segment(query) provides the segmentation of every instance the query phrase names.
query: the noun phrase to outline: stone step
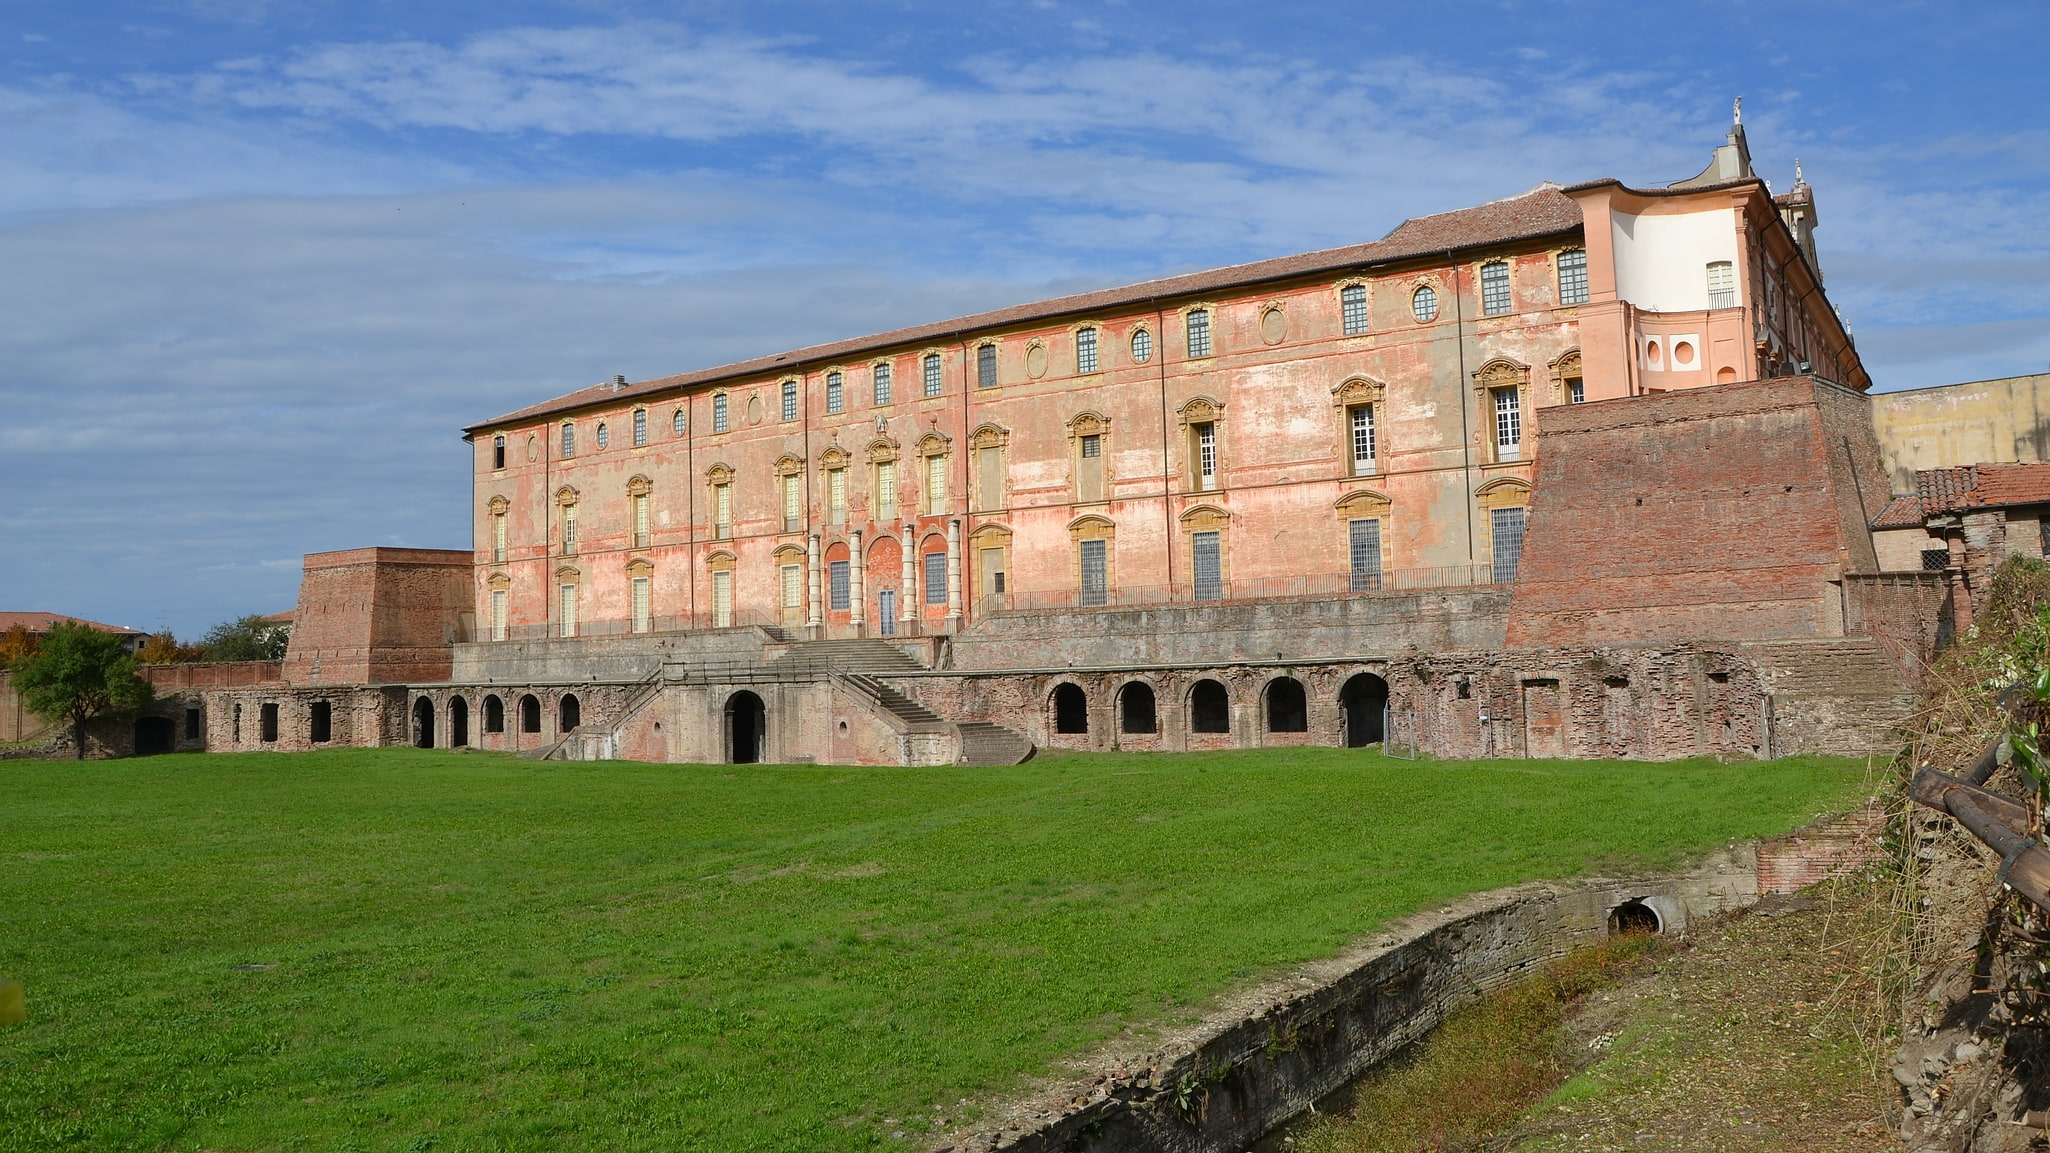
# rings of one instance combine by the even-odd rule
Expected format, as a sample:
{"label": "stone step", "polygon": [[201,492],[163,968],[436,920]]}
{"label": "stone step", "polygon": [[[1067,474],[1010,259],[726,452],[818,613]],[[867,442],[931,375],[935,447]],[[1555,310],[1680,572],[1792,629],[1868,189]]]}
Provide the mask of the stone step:
{"label": "stone step", "polygon": [[890,686],[865,675],[848,673],[844,679],[868,695],[882,708],[906,723],[918,726],[944,724],[946,720],[939,714]]}
{"label": "stone step", "polygon": [[960,739],[960,764],[972,766],[1003,766],[1023,763],[1036,753],[1036,747],[1021,734],[1006,727],[986,722],[960,722],[955,726]]}

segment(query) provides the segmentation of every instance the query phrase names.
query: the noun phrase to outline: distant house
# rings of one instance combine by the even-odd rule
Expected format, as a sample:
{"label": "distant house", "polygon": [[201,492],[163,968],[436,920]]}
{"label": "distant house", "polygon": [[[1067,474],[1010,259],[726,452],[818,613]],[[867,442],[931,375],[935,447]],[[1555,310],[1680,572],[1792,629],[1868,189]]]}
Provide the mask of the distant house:
{"label": "distant house", "polygon": [[0,632],[6,632],[18,625],[24,627],[30,634],[39,638],[56,625],[65,622],[79,624],[121,636],[123,650],[132,654],[139,650],[150,635],[142,631],[56,613],[29,611],[0,611]]}
{"label": "distant house", "polygon": [[1988,588],[1993,571],[2011,555],[2050,559],[2050,462],[1991,463],[1915,471],[1917,492],[1896,494],[1871,525],[1882,569],[1893,571],[1949,571],[1967,598]]}

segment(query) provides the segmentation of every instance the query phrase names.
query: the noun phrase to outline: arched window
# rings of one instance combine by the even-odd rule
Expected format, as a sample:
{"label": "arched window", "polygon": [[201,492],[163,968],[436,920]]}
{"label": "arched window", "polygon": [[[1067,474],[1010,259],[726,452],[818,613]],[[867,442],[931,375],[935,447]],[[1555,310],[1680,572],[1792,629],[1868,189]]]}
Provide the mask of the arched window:
{"label": "arched window", "polygon": [[1134,330],[1130,339],[1130,347],[1133,360],[1137,363],[1145,363],[1150,360],[1152,353],[1152,336],[1149,330],[1142,327]]}
{"label": "arched window", "polygon": [[469,709],[467,699],[458,695],[450,699],[448,708],[449,718],[449,747],[465,747],[469,745]]}
{"label": "arched window", "polygon": [[485,733],[503,733],[505,728],[504,703],[499,696],[492,694],[485,697],[483,701],[484,722],[483,727]]}
{"label": "arched window", "polygon": [[580,714],[580,702],[574,694],[564,694],[559,704],[559,731],[565,733],[574,732],[581,723]]}
{"label": "arched window", "polygon": [[648,440],[648,426],[647,413],[645,409],[635,409],[632,416],[633,446],[642,447],[646,445]]}
{"label": "arched window", "polygon": [[1157,732],[1156,699],[1152,686],[1142,681],[1133,681],[1124,685],[1119,694],[1120,731],[1129,734],[1152,734]]}
{"label": "arched window", "polygon": [[1359,335],[1368,331],[1369,323],[1366,286],[1352,283],[1342,289],[1340,295],[1342,309],[1343,329],[1345,335]]}
{"label": "arched window", "polygon": [[1416,289],[1412,297],[1412,314],[1419,323],[1428,323],[1434,320],[1438,312],[1438,297],[1434,287],[1424,284]]}
{"label": "arched window", "polygon": [[520,700],[520,728],[523,733],[541,733],[541,709],[539,699],[534,694],[525,694]]}
{"label": "arched window", "polygon": [[1087,700],[1084,692],[1079,686],[1072,683],[1063,683],[1055,688],[1052,700],[1055,716],[1055,732],[1061,734],[1084,734],[1088,732]]}
{"label": "arched window", "polygon": [[1507,261],[1491,261],[1481,265],[1481,283],[1483,314],[1490,316],[1508,314],[1512,309],[1510,274],[1510,269]]}
{"label": "arched window", "polygon": [[609,446],[609,431],[606,422],[600,422],[597,427],[596,436],[597,447],[602,450]]}
{"label": "arched window", "polygon": [[1205,679],[1197,682],[1191,689],[1189,701],[1190,728],[1193,733],[1230,733],[1230,704],[1228,692],[1222,684],[1214,680]]}
{"label": "arched window", "polygon": [[560,458],[565,459],[572,459],[575,455],[575,425],[571,422],[564,422],[561,428],[561,445]]}
{"label": "arched window", "polygon": [[672,431],[674,436],[680,437],[685,434],[687,427],[687,417],[684,409],[680,407],[673,412],[672,419]]}
{"label": "arched window", "polygon": [[1284,676],[1271,681],[1266,689],[1265,698],[1268,731],[1274,733],[1307,732],[1307,704],[1305,691],[1301,683],[1293,678]]}
{"label": "arched window", "polygon": [[1093,327],[1084,327],[1077,330],[1076,337],[1076,371],[1079,375],[1098,372],[1098,330]]}

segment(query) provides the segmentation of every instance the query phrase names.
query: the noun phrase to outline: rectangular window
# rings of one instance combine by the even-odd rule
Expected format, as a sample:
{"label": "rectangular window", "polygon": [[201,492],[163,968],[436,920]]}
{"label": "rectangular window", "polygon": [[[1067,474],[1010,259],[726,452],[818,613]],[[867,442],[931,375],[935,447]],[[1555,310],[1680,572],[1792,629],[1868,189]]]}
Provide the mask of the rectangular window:
{"label": "rectangular window", "polygon": [[923,388],[925,397],[936,397],[942,394],[941,359],[938,354],[927,354],[923,359]]}
{"label": "rectangular window", "polygon": [[979,555],[983,597],[988,608],[1002,608],[1004,594],[1006,590],[1005,551],[1002,547],[980,549]]}
{"label": "rectangular window", "polygon": [[1560,254],[1557,261],[1560,303],[1565,306],[1587,303],[1589,296],[1586,252],[1582,250],[1569,250]]}
{"label": "rectangular window", "polygon": [[633,414],[632,426],[633,434],[633,446],[640,447],[647,445],[647,414],[645,409],[636,409]]}
{"label": "rectangular window", "polygon": [[1583,381],[1577,377],[1568,380],[1569,403],[1577,404],[1585,402]]}
{"label": "rectangular window", "polygon": [[977,372],[979,388],[992,388],[998,384],[997,370],[997,350],[995,344],[983,344],[977,348]]}
{"label": "rectangular window", "polygon": [[977,464],[978,482],[977,487],[978,511],[988,511],[1003,508],[1002,448],[994,446],[977,449]]}
{"label": "rectangular window", "polygon": [[493,445],[493,470],[503,470],[506,466],[506,438],[502,435],[494,436]]}
{"label": "rectangular window", "polygon": [[1101,457],[1101,434],[1088,434],[1081,437],[1081,453],[1084,459],[1095,459]]}
{"label": "rectangular window", "polygon": [[332,740],[332,704],[327,701],[316,701],[309,708],[309,740],[313,743],[326,743]]}
{"label": "rectangular window", "polygon": [[890,515],[899,503],[896,468],[896,461],[882,461],[876,465],[876,493],[877,513],[881,515]]}
{"label": "rectangular window", "polygon": [[1733,263],[1729,261],[1714,261],[1707,265],[1707,283],[1710,299],[1709,307],[1713,309],[1733,308],[1738,305]]}
{"label": "rectangular window", "polygon": [[1495,584],[1512,583],[1516,577],[1525,530],[1525,508],[1493,508],[1490,520],[1492,544],[1492,577]]}
{"label": "rectangular window", "polygon": [[1192,533],[1192,568],[1195,600],[1217,600],[1223,597],[1221,573],[1221,535],[1217,530]]}
{"label": "rectangular window", "polygon": [[876,621],[879,636],[897,636],[896,590],[887,588],[878,589],[877,596],[878,611]]}
{"label": "rectangular window", "polygon": [[890,364],[876,364],[873,369],[873,388],[874,404],[880,406],[892,403],[892,370]]}
{"label": "rectangular window", "polygon": [[572,459],[575,454],[575,428],[573,424],[566,423],[562,426],[561,437],[561,459]]}
{"label": "rectangular window", "polygon": [[927,511],[929,515],[941,515],[947,511],[947,456],[935,455],[926,458],[925,492],[927,499]]}
{"label": "rectangular window", "polygon": [[631,595],[632,629],[634,633],[648,633],[651,629],[651,578],[644,576],[631,577]]}
{"label": "rectangular window", "polygon": [[833,611],[848,611],[850,607],[850,579],[849,562],[844,560],[829,561],[828,568],[829,609]]}
{"label": "rectangular window", "polygon": [[722,571],[712,573],[713,599],[713,628],[731,628],[733,621],[732,571]]}
{"label": "rectangular window", "polygon": [[1511,312],[1510,268],[1506,261],[1491,261],[1481,267],[1482,302],[1484,315],[1503,315]]}
{"label": "rectangular window", "polygon": [[791,564],[782,566],[779,571],[780,602],[787,618],[794,613],[801,612],[803,605],[804,570],[802,565]]}
{"label": "rectangular window", "polygon": [[1210,314],[1206,309],[1196,309],[1189,312],[1186,319],[1187,343],[1187,356],[1192,359],[1211,356]]}
{"label": "rectangular window", "polygon": [[1076,342],[1077,374],[1083,374],[1098,372],[1098,330],[1092,327],[1085,327],[1077,331]]}
{"label": "rectangular window", "polygon": [[563,506],[563,550],[565,554],[575,552],[577,545],[577,506],[573,504]]}
{"label": "rectangular window", "polygon": [[1369,325],[1367,302],[1367,292],[1364,285],[1347,285],[1341,292],[1343,328],[1345,335],[1359,335],[1368,331]]}
{"label": "rectangular window", "polygon": [[508,611],[509,589],[492,589],[491,594],[491,636],[494,641],[504,641],[508,639]]}
{"label": "rectangular window", "polygon": [[1351,588],[1353,592],[1378,590],[1381,586],[1382,566],[1380,523],[1378,519],[1349,520],[1349,537]]}
{"label": "rectangular window", "polygon": [[802,526],[802,516],[803,508],[801,478],[793,474],[781,478],[782,490],[782,509],[783,529],[785,533],[798,532]]}
{"label": "rectangular window", "polygon": [[827,471],[827,523],[834,526],[844,525],[847,518],[846,469],[832,469]]}
{"label": "rectangular window", "polygon": [[1103,468],[1101,434],[1086,434],[1079,438],[1077,449],[1079,458],[1076,465],[1075,499],[1082,503],[1093,503],[1104,499],[1104,472]]}
{"label": "rectangular window", "polygon": [[1080,577],[1080,603],[1086,607],[1107,605],[1107,541],[1100,539],[1083,541],[1079,543]]}
{"label": "rectangular window", "polygon": [[728,398],[726,394],[715,394],[712,400],[713,411],[712,422],[712,431],[716,433],[723,433],[728,431]]}
{"label": "rectangular window", "polygon": [[1198,491],[1210,491],[1216,489],[1217,467],[1216,431],[1214,423],[1206,422],[1193,426],[1196,444],[1197,486]]}
{"label": "rectangular window", "polygon": [[1360,405],[1350,409],[1350,436],[1352,463],[1352,470],[1355,475],[1366,475],[1375,472],[1376,447],[1373,409],[1371,405]]}
{"label": "rectangular window", "polygon": [[1506,461],[1520,459],[1521,417],[1518,390],[1514,388],[1493,389],[1497,459]]}
{"label": "rectangular window", "polygon": [[798,416],[798,387],[796,381],[784,381],[781,387],[781,419],[785,422],[795,421]]}
{"label": "rectangular window", "polygon": [[644,493],[632,495],[633,533],[633,548],[647,548],[651,541],[651,520],[649,495]]}
{"label": "rectangular window", "polygon": [[837,372],[828,373],[826,381],[826,409],[828,414],[838,414],[843,411],[844,395],[843,373]]}
{"label": "rectangular window", "polygon": [[1950,556],[1947,548],[1921,550],[1921,567],[1923,571],[1945,571],[1950,565]]}
{"label": "rectangular window", "polygon": [[723,483],[714,486],[714,539],[729,539],[731,535],[732,516],[730,483]]}
{"label": "rectangular window", "polygon": [[948,604],[947,571],[947,554],[942,551],[923,554],[923,600],[928,605],[944,605]]}
{"label": "rectangular window", "polygon": [[504,562],[507,557],[507,516],[502,513],[492,514],[493,552],[495,562]]}
{"label": "rectangular window", "polygon": [[576,596],[577,586],[574,582],[558,584],[558,614],[559,636],[567,638],[576,636],[577,622],[576,618],[577,602]]}
{"label": "rectangular window", "polygon": [[184,732],[186,740],[196,740],[202,737],[202,711],[198,708],[186,708],[185,713],[185,727]]}
{"label": "rectangular window", "polygon": [[274,742],[278,740],[279,720],[279,706],[274,703],[263,703],[260,708],[260,739],[264,742]]}

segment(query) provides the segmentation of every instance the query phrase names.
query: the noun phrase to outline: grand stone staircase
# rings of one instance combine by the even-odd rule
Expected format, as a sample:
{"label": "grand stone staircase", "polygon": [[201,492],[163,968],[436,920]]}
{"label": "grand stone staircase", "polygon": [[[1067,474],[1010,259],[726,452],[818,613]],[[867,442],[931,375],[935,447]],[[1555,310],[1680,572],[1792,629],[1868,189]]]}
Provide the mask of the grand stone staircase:
{"label": "grand stone staircase", "polygon": [[960,765],[994,766],[1020,764],[1036,753],[1036,746],[1014,730],[988,722],[953,722],[879,678],[922,670],[922,666],[894,644],[878,638],[807,641],[794,644],[767,667],[780,676],[795,679],[831,676],[868,701],[872,708],[894,719],[898,728],[911,735],[953,730],[958,738]]}

